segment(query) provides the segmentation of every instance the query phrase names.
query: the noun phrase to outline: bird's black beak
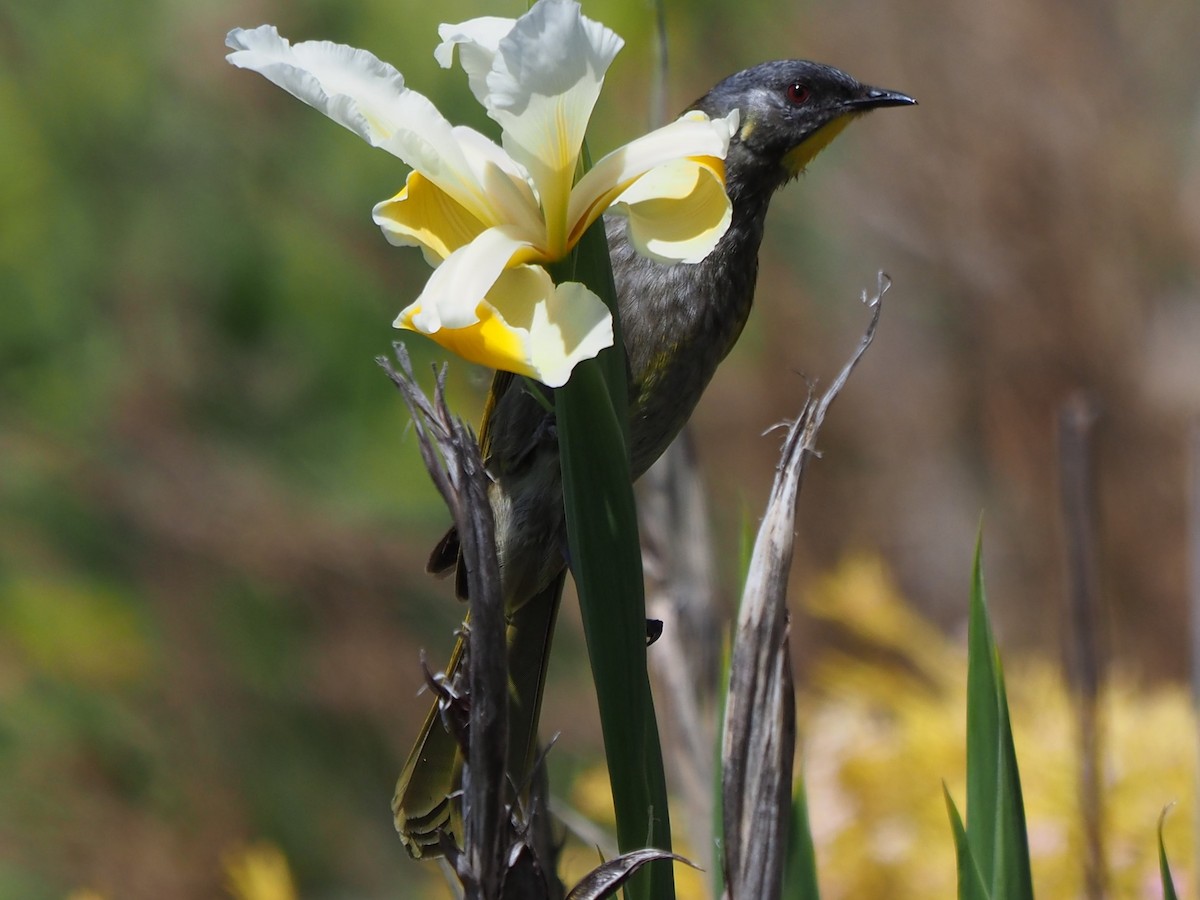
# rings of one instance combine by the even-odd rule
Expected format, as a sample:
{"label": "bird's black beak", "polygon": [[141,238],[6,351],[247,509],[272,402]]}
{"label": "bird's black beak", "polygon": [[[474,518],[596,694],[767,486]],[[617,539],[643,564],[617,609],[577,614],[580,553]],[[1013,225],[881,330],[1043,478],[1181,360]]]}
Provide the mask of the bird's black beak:
{"label": "bird's black beak", "polygon": [[856,111],[864,111],[875,108],[910,105],[917,105],[917,100],[903,93],[871,87],[866,87],[861,96],[848,101],[847,106]]}

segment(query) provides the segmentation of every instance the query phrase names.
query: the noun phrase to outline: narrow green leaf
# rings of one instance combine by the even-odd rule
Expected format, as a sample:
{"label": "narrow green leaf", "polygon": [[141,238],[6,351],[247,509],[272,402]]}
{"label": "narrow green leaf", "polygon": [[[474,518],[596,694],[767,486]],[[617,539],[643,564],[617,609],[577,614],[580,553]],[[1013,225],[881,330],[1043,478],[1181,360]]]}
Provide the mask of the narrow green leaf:
{"label": "narrow green leaf", "polygon": [[1023,799],[1000,657],[988,619],[982,569],[982,534],[976,544],[970,603],[967,715],[967,836],[982,878],[992,896],[1032,900],[1033,894]]}
{"label": "narrow green leaf", "polygon": [[947,788],[943,782],[943,792],[954,835],[957,867],[957,895],[960,900],[989,900],[989,895],[972,850],[970,841],[956,806]]}
{"label": "narrow green leaf", "polygon": [[998,805],[997,789],[1000,767],[1000,718],[996,692],[996,666],[995,647],[986,612],[981,562],[982,536],[981,530],[977,538],[973,567],[969,613],[967,703],[967,808],[966,831],[974,859],[986,884],[994,884]]}
{"label": "narrow green leaf", "polygon": [[[753,553],[758,524],[758,514],[753,512],[747,504],[743,502],[738,548],[738,583],[744,585],[748,576]],[[742,599],[738,597],[739,605]]]}
{"label": "narrow green leaf", "polygon": [[996,655],[997,704],[1000,715],[1000,761],[997,788],[997,833],[998,839],[996,881],[992,896],[1032,900],[1033,892],[1023,794],[1011,728],[1002,665]]}
{"label": "narrow green leaf", "polygon": [[1167,857],[1163,840],[1163,831],[1166,816],[1170,809],[1170,804],[1162,810],[1159,818],[1157,830],[1160,874],[1164,900],[1177,900],[1177,896]]}
{"label": "narrow green leaf", "polygon": [[[671,849],[665,777],[647,671],[645,637],[645,602],[636,514],[629,467],[627,395],[623,349],[619,336],[615,345],[596,359],[578,365],[568,384],[554,392],[572,573],[577,587],[590,662],[595,683],[617,824],[618,845],[623,854],[650,846],[667,851]],[[615,294],[602,223],[596,223],[581,241],[571,276],[585,283],[615,311]],[[628,897],[670,900],[674,895],[674,877],[670,862],[653,862],[629,880]]]}
{"label": "narrow green leaf", "polygon": [[783,900],[819,900],[820,895],[814,846],[812,839],[804,781],[802,777],[797,784],[792,806],[792,817],[782,896]]}
{"label": "narrow green leaf", "polygon": [[[603,220],[594,223],[583,235],[572,258],[575,265],[574,279],[588,286],[603,300],[611,312],[613,321],[614,345],[597,357],[614,410],[618,411],[617,422],[622,441],[626,448],[625,455],[628,465],[629,428],[627,366],[614,279]],[[639,562],[639,581],[641,567]]]}

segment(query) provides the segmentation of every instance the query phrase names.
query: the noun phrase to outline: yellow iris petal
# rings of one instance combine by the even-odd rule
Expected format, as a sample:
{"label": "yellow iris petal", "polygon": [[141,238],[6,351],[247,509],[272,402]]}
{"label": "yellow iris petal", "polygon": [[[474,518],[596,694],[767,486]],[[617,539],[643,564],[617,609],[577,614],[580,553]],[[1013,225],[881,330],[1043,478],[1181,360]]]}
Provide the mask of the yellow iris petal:
{"label": "yellow iris petal", "polygon": [[486,227],[474,214],[418,171],[413,171],[408,176],[405,187],[399,194],[376,205],[372,216],[392,244],[403,246],[419,246],[430,264],[436,265],[456,250],[474,240]]}
{"label": "yellow iris petal", "polygon": [[725,189],[723,160],[712,157],[701,157],[676,161],[652,171],[617,199],[616,209],[628,217],[630,240],[641,255],[667,263],[677,262],[694,263],[705,257],[727,230],[731,217],[731,209]]}
{"label": "yellow iris petal", "polygon": [[[739,114],[735,112],[724,118],[712,120],[701,112],[692,112],[606,155],[577,184],[571,195],[569,217],[572,224],[569,243],[577,241],[587,227],[616,201],[630,204],[658,197],[681,200],[696,189],[697,166],[707,169],[710,175],[724,181],[723,160],[731,136],[735,131]],[[705,255],[688,246],[686,256],[674,257],[670,261],[694,261]],[[709,233],[711,247],[722,235]],[[714,194],[713,198],[728,206],[728,201]],[[708,232],[708,226],[701,224],[702,230]],[[676,238],[669,244],[681,244]]]}
{"label": "yellow iris petal", "polygon": [[592,357],[613,342],[612,320],[604,303],[582,284],[571,282],[556,286],[546,271],[538,266],[517,266],[503,271],[486,297],[475,309],[475,323],[457,328],[440,327],[432,331],[421,328],[416,321],[421,312],[420,304],[412,304],[396,321],[395,326],[423,333],[446,349],[475,363],[533,377],[552,387],[562,386],[577,362]]}
{"label": "yellow iris petal", "polygon": [[442,347],[469,361],[492,368],[501,369],[533,377],[537,374],[529,363],[525,344],[520,333],[514,330],[504,319],[495,308],[485,303],[479,307],[480,320],[476,325],[457,329],[443,328],[431,336]]}
{"label": "yellow iris petal", "polygon": [[612,319],[605,304],[585,286],[577,282],[554,283],[545,269],[538,266],[518,266],[504,272],[488,295],[487,302],[494,307],[507,323],[521,332],[526,369],[511,370],[531,375],[552,388],[565,383],[575,365],[582,360],[591,358],[613,342]]}

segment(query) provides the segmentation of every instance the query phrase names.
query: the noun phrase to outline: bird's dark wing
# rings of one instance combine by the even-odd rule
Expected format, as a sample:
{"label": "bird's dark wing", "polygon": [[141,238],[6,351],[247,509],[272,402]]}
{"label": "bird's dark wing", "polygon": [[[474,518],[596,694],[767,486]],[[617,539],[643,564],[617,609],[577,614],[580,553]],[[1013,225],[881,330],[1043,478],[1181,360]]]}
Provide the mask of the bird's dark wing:
{"label": "bird's dark wing", "polygon": [[[483,464],[493,479],[518,476],[522,468],[530,463],[533,452],[542,441],[553,440],[553,395],[550,390],[507,371],[496,371],[485,404],[479,431],[479,444]],[[457,571],[456,592],[460,598],[466,599],[465,571],[460,568],[461,554],[457,529],[452,526],[435,545],[427,561],[426,572],[442,577]]]}
{"label": "bird's dark wing", "polygon": [[[515,381],[515,374],[505,371],[496,371],[484,407],[478,438],[482,458],[486,468],[490,456],[491,422],[499,400],[505,395]],[[452,525],[434,547],[427,561],[426,568],[427,573],[440,577],[444,577],[457,570],[461,559],[461,548],[457,528]],[[465,582],[455,588],[461,599],[466,599]]]}

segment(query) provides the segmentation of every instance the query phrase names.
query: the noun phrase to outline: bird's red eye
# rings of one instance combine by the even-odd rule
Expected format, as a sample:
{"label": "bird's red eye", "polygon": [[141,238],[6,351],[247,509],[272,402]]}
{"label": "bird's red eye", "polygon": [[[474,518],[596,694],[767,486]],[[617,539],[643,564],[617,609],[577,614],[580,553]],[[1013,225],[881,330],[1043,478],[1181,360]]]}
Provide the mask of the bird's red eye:
{"label": "bird's red eye", "polygon": [[808,86],[800,82],[796,82],[789,85],[786,90],[786,94],[788,101],[794,105],[803,105],[809,98],[811,93]]}

